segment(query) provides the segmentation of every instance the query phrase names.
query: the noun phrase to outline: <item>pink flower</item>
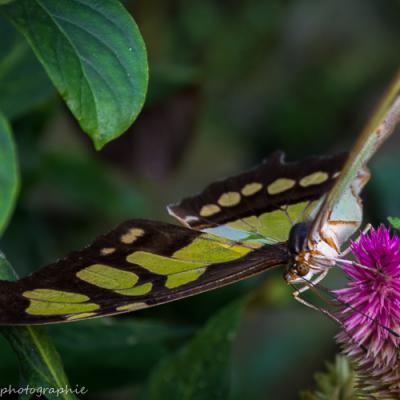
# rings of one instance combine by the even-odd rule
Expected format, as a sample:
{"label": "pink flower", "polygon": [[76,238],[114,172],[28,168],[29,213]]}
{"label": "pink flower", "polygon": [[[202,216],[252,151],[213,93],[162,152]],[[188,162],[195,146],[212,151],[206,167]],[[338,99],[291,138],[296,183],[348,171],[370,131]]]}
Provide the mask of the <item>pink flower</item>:
{"label": "pink flower", "polygon": [[337,337],[338,342],[343,346],[344,351],[353,361],[360,375],[359,385],[364,388],[368,388],[378,394],[386,394],[390,397],[382,398],[400,398],[400,364],[398,359],[400,352],[399,348],[400,344],[400,238],[395,235],[391,236],[390,231],[382,224],[378,229],[372,229],[369,234],[361,234],[359,240],[351,243],[351,249],[356,261],[344,264],[343,269],[349,280],[346,288],[338,290],[334,292],[342,307],[339,317],[343,325],[343,329]]}

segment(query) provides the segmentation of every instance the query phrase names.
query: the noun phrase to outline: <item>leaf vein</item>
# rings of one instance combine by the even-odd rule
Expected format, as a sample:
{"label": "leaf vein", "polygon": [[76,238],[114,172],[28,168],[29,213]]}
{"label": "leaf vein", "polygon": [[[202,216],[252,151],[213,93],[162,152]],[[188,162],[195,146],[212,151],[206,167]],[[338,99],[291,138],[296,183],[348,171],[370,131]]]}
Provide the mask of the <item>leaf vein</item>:
{"label": "leaf vein", "polygon": [[[105,41],[96,34],[87,28],[63,16],[59,15],[53,14],[54,17],[71,25],[87,33],[93,37],[94,38],[108,50],[109,54],[113,55],[114,57],[122,68],[127,76],[129,77],[131,75],[127,68],[120,58],[115,50]],[[80,57],[84,57],[79,53],[78,53]]]}
{"label": "leaf vein", "polygon": [[[94,94],[93,88],[92,88],[89,80],[83,68],[81,60],[79,56],[79,52],[78,50],[67,34],[46,7],[42,4],[41,0],[36,0],[38,4],[42,9],[49,17],[58,28],[60,33],[66,40],[74,51],[75,55],[78,60],[80,68],[81,74],[86,78],[85,80],[87,83],[92,97],[96,115],[97,116],[99,115],[97,108],[96,96]],[[82,110],[82,94],[80,97],[80,107]],[[95,123],[97,128],[99,127],[98,119],[97,117]],[[59,63],[59,70],[61,70],[61,67]]]}

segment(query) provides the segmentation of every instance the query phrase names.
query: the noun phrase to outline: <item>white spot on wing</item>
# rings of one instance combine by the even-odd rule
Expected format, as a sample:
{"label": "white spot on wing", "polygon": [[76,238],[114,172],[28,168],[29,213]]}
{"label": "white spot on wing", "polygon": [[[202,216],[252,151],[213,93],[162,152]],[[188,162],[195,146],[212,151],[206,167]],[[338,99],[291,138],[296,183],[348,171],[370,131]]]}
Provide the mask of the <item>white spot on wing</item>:
{"label": "white spot on wing", "polygon": [[195,216],[186,216],[184,219],[185,222],[189,223],[197,221],[199,221],[199,218]]}

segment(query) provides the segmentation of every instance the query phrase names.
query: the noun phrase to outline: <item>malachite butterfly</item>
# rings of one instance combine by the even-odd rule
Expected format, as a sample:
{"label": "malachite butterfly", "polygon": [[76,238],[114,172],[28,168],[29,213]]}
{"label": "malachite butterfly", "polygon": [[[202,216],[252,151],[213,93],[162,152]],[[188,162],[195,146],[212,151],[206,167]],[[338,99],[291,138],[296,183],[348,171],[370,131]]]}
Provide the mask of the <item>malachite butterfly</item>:
{"label": "malachite butterfly", "polygon": [[393,131],[400,118],[400,77],[391,86],[383,101],[349,155],[344,154],[328,157],[312,157],[299,162],[285,162],[283,153],[275,153],[256,168],[238,175],[212,184],[199,194],[168,207],[169,213],[180,221],[184,226],[138,219],[125,222],[109,233],[99,237],[89,246],[39,270],[31,275],[15,282],[0,281],[0,325],[42,324],[73,321],[129,312],[172,301],[229,284],[281,265],[285,266],[285,278],[288,283],[316,282],[322,279],[341,255],[342,244],[361,227],[362,206],[359,194],[370,176],[365,165],[380,145]]}

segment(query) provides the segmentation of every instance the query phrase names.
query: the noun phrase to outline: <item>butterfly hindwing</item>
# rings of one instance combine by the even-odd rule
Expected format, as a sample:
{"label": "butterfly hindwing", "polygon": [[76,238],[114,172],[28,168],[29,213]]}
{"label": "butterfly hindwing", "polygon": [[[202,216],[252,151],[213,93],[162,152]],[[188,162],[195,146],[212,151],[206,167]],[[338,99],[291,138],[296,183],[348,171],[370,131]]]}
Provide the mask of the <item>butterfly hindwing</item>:
{"label": "butterfly hindwing", "polygon": [[168,207],[170,214],[187,226],[198,229],[210,228],[231,222],[240,219],[278,209],[280,206],[293,204],[308,200],[316,200],[324,193],[328,192],[332,186],[346,158],[346,153],[330,157],[312,157],[299,162],[285,163],[283,153],[277,152],[257,167],[247,172],[213,183],[198,195],[187,198],[178,203]]}
{"label": "butterfly hindwing", "polygon": [[72,253],[64,259],[43,268],[29,276],[16,282],[0,282],[0,324],[38,324],[70,321],[131,311],[185,297],[236,281],[287,261],[286,247],[282,245],[264,246],[257,244],[245,245],[208,234],[169,224],[144,220],[133,220],[124,223],[109,233],[96,239],[93,244],[82,250]]}
{"label": "butterfly hindwing", "polygon": [[313,218],[317,213],[322,202],[322,198],[331,188],[340,172],[347,155],[343,154],[330,157],[311,157],[300,162],[285,163],[283,153],[277,152],[259,166],[249,171],[233,177],[213,183],[198,195],[184,199],[179,203],[168,207],[169,213],[185,225],[195,229],[200,229],[239,240],[244,240],[250,233],[252,238],[258,236],[266,242],[274,243],[286,240],[289,232],[294,223]]}

